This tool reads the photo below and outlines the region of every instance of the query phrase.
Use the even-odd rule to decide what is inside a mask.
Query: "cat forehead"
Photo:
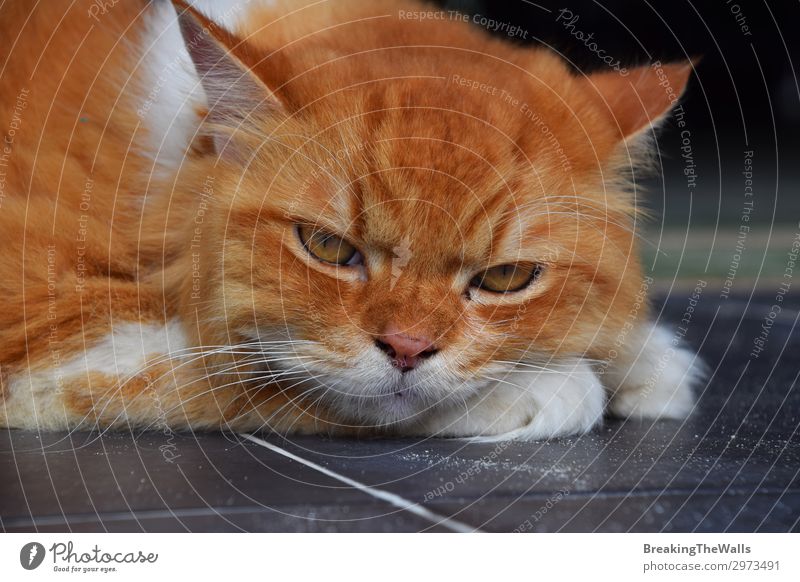
[[[534,162],[509,155],[497,148],[491,160],[469,148],[428,138],[387,139],[358,146],[342,146],[333,162],[322,163],[311,155],[304,157],[310,169],[296,168],[288,174],[284,204],[305,220],[334,226],[337,233],[353,232],[357,236],[370,236],[390,244],[409,236],[430,237],[434,232],[449,241],[483,239],[489,230],[498,235],[515,230],[524,231],[532,224],[539,222],[551,195],[574,195],[575,184],[563,170],[543,170]],[[293,175],[305,176],[298,187]],[[401,230],[385,228],[385,225],[403,225]]]
[[[526,148],[519,136],[492,135],[485,127],[461,128],[459,136],[447,125],[424,124],[415,130],[412,115],[402,131],[387,129],[385,124],[371,133],[342,132],[304,145],[300,154],[294,156],[294,163],[282,165],[278,172],[302,178],[304,186],[301,190],[319,203],[319,198],[332,198],[336,192],[353,192],[366,207],[390,202],[422,200],[453,212],[463,208],[465,204],[491,204],[498,193],[503,192],[509,197],[526,197],[569,186],[574,178],[561,162],[544,149]]]
[[[462,246],[485,254],[487,248],[518,249],[527,245],[537,228],[573,219],[576,215],[562,199],[547,209],[549,197],[577,196],[578,187],[587,196],[586,184],[597,182],[595,173],[577,158],[583,149],[568,116],[562,119],[557,109],[531,106],[531,114],[544,121],[537,124],[518,111],[500,107],[496,101],[484,104],[477,96],[475,108],[458,110],[440,106],[453,96],[444,94],[435,99],[409,92],[407,100],[387,91],[369,102],[338,103],[333,118],[316,120],[314,136],[284,150],[292,153],[289,163],[280,158],[279,181],[284,183],[287,195],[286,204],[307,220],[358,240],[389,249],[406,241],[427,241],[429,247]],[[298,125],[296,134],[309,135],[308,128]],[[595,164],[597,152],[587,147]]]
[[[558,211],[551,215],[553,209],[545,196],[515,194],[508,185],[490,194],[484,192],[479,196],[465,188],[438,189],[433,196],[430,187],[418,189],[409,185],[416,180],[402,173],[396,178],[401,183],[381,187],[351,184],[331,193],[320,189],[307,191],[304,196],[290,203],[291,216],[284,214],[289,219],[316,224],[319,228],[341,235],[359,245],[393,254],[398,248],[413,249],[415,263],[421,261],[431,265],[478,263],[492,256],[516,260],[522,252],[546,247],[554,226],[567,224],[578,216]]]

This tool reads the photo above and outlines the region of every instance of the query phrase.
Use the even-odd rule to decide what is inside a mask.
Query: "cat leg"
[[[51,357],[35,363],[34,368],[9,375],[5,383],[6,392],[0,404],[0,426],[32,429],[61,430],[105,428],[131,426],[151,426],[173,422],[181,411],[176,383],[181,381],[182,370],[174,368],[169,356],[170,352],[181,353],[189,345],[181,327],[176,321],[167,324],[128,322],[117,324],[113,330],[82,352],[72,353],[70,358]]]
[[[484,389],[466,401],[463,406],[452,406],[444,411],[438,411],[424,423],[423,432],[440,436],[473,437],[480,441],[521,440],[535,440],[588,432],[601,421],[605,402],[605,390],[588,363],[580,361],[559,362],[556,370],[543,370],[521,367],[510,373],[502,374],[496,383]]]
[[[694,387],[701,381],[704,374],[704,364],[694,352],[680,345],[680,337],[661,326],[654,324],[644,324],[635,329],[615,357],[609,360],[602,373],[603,382],[610,394],[609,410],[612,414],[623,417],[684,419],[695,406]]]

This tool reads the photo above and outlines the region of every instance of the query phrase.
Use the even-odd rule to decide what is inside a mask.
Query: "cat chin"
[[[365,427],[402,436],[417,434],[420,427],[424,426],[430,419],[441,415],[443,410],[460,407],[463,412],[463,402],[474,394],[476,389],[473,382],[460,384],[446,390],[440,388],[447,382],[437,382],[427,379],[418,383],[416,390],[400,385],[383,385],[383,389],[375,388],[381,384],[375,383],[345,395],[341,394],[335,395],[331,400],[339,417],[349,422],[354,422]]]

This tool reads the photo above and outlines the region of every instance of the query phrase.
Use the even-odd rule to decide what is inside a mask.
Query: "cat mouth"
[[[399,383],[399,385],[394,387],[382,400],[385,402],[399,402],[408,403],[412,401],[419,401],[419,395],[414,386],[404,386],[403,383]]]
[[[323,388],[321,396],[344,421],[385,428],[403,426],[420,422],[443,407],[454,405],[450,400],[453,393],[460,392],[457,386],[450,386],[445,378],[441,378],[425,370],[415,370],[403,373],[395,369],[385,369],[378,373],[373,370],[371,377],[365,378],[359,374],[352,375],[347,372],[336,374],[329,388]],[[317,373],[316,369],[312,367],[311,372]]]
[[[382,394],[376,394],[369,398],[371,404],[364,406],[362,402],[358,409],[358,414],[363,416],[363,420],[383,426],[395,426],[417,421],[430,409],[431,403],[426,401],[423,394],[411,383],[400,382]]]

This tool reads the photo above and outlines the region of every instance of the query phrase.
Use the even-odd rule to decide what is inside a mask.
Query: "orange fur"
[[[191,16],[211,28],[212,38],[263,82],[262,103],[241,103],[251,114],[236,128],[211,119],[187,150],[180,168],[167,178],[154,174],[135,106],[147,92],[137,47],[148,8],[143,0],[115,4],[99,23],[86,17],[90,2],[55,2],[32,9],[22,0],[0,6],[0,32],[7,41],[0,58],[0,131],[10,126],[17,94],[30,91],[10,153],[0,217],[5,246],[0,263],[5,309],[0,313],[1,377],[39,370],[88,350],[121,322],[165,322],[178,317],[193,346],[235,345],[265,334],[314,342],[316,352],[298,352],[319,362],[308,367],[306,380],[347,369],[389,323],[430,338],[454,357],[450,373],[465,382],[498,359],[606,357],[629,319],[642,283],[634,231],[639,210],[625,184],[625,172],[639,168],[638,137],[671,106],[654,70],[644,66],[627,79],[607,73],[583,79],[570,73],[564,63],[549,51],[511,46],[464,22],[403,20],[397,10],[429,9],[412,1],[289,3],[289,8],[253,8],[233,35],[219,32],[198,13]],[[150,364],[130,379],[95,372],[67,381],[62,401],[68,426],[151,426],[162,418],[175,427],[252,429],[266,424],[279,431],[361,431],[362,419],[305,389],[304,378],[255,386],[242,372],[256,368],[237,355],[206,353],[188,366],[180,359]],[[347,238],[372,259],[365,281],[304,257],[292,230],[297,222],[316,224]],[[542,280],[518,296],[465,298],[463,273],[523,259],[547,266]],[[687,80],[688,68],[678,65],[663,68],[679,96]],[[404,244],[411,258],[393,277],[392,258]],[[231,142],[221,157],[211,150],[222,135]],[[208,370],[237,366],[231,373],[208,377]],[[461,79],[495,88],[493,92],[463,85]],[[25,424],[12,416],[9,427]]]

